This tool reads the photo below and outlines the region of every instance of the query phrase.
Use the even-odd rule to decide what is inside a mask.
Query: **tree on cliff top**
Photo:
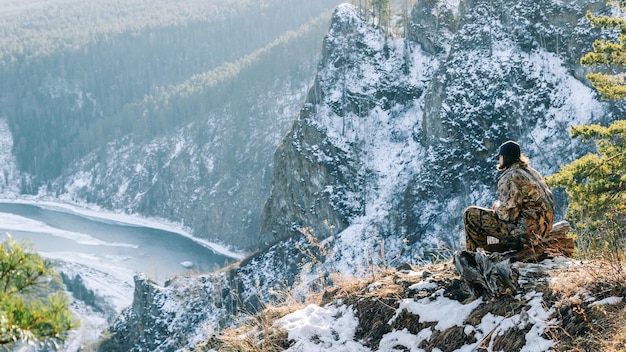
[[[603,98],[608,99],[621,99],[626,97],[626,82],[624,79],[624,68],[626,64],[626,19],[618,16],[603,16],[597,17],[588,11],[586,15],[592,26],[607,30],[608,29],[619,29],[619,35],[616,41],[612,41],[604,39],[595,40],[593,43],[593,51],[588,53],[581,58],[581,64],[593,67],[599,71],[589,73],[587,77]],[[624,9],[626,9],[626,1],[609,1],[610,5],[623,14]]]
[[[48,263],[38,255],[32,252],[26,244],[21,244],[10,237],[0,245],[0,346],[7,346],[18,341],[29,342],[48,340],[63,340],[65,333],[74,328],[76,324],[68,307],[67,299],[62,293],[51,294],[46,297],[42,297],[50,286],[50,280],[55,274]]]
[[[572,126],[572,138],[580,137],[583,141],[594,140],[597,147],[597,153],[590,153],[564,167],[556,174],[548,178],[548,182],[555,186],[560,186],[565,188],[569,197],[568,218],[573,220],[579,250],[593,252],[597,251],[604,252],[609,251],[621,258],[626,237],[626,120],[617,120],[607,127],[595,125]],[[622,17],[611,16],[595,17],[590,12],[586,14],[592,25],[605,29],[617,28],[620,34],[616,42],[604,40],[596,40],[593,44],[594,51],[587,54],[581,58],[581,63],[602,71],[591,73],[587,76],[604,99],[622,99],[626,97],[626,83],[624,79],[624,68],[626,61],[626,20]],[[626,9],[626,1],[613,1],[612,5],[623,14]]]

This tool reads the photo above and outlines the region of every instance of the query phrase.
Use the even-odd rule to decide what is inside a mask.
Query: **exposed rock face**
[[[112,335],[98,347],[100,351],[170,351],[199,342],[208,332],[221,326],[227,325],[230,321],[227,317],[235,311],[237,306],[230,288],[230,282],[227,275],[223,273],[199,277],[177,277],[166,283],[164,287],[160,287],[141,274],[136,276],[134,298],[132,306],[125,310],[111,327]]]
[[[411,17],[411,25],[409,28],[408,39],[413,42],[419,43],[421,47],[425,52],[435,55],[448,51],[451,39],[457,31],[459,16],[458,12],[453,8],[439,1],[419,1],[412,10]]]
[[[299,229],[308,228],[319,238],[324,238],[342,231],[356,218],[366,215],[369,201],[372,174],[377,172],[370,163],[372,148],[377,148],[379,129],[389,127],[387,121],[413,108],[417,98],[422,95],[424,87],[411,81],[415,78],[407,71],[412,64],[405,51],[388,45],[383,32],[372,28],[360,18],[357,10],[349,6],[342,6],[335,12],[330,30],[324,42],[321,68],[298,119],[294,124],[275,154],[272,195],[266,204],[260,232],[262,243],[269,244],[297,233]],[[406,125],[393,127],[380,138],[394,138],[401,144],[410,137],[410,125],[416,122],[414,118],[405,116],[397,121]]]
[[[302,110],[274,155],[272,190],[262,215],[260,239],[267,249],[246,260],[228,275],[233,279],[216,289],[199,283],[213,275],[182,279],[189,285],[211,291],[206,297],[217,297],[224,287],[235,287],[239,300],[254,308],[256,302],[271,299],[273,289],[289,289],[295,294],[316,285],[323,285],[333,273],[358,274],[373,267],[392,265],[401,261],[413,262],[441,252],[441,248],[458,249],[463,237],[460,214],[467,205],[490,206],[495,197],[496,172],[494,154],[499,144],[511,138],[519,141],[535,168],[546,175],[557,171],[559,166],[579,156],[590,147],[569,139],[569,125],[609,121],[625,112],[624,104],[600,102],[592,89],[580,80],[584,73],[577,59],[591,48],[593,33],[583,16],[587,9],[603,9],[604,2],[571,1],[567,3],[469,0],[454,6],[420,0],[413,10],[408,40],[387,39],[383,32],[362,19],[357,8],[347,4],[337,7],[325,42],[319,71]],[[114,326],[116,339],[138,350],[147,345],[157,350],[169,350],[172,345],[159,345],[160,336],[185,336],[191,320],[206,325],[221,319],[230,311],[217,301],[207,305],[207,299],[193,300],[184,289],[156,289],[148,285],[135,294],[142,303],[135,303]],[[184,302],[184,311],[165,310],[166,302]],[[155,323],[154,329],[137,338],[138,325]],[[160,325],[151,316],[168,322]]]
[[[274,243],[282,238],[275,236],[277,229],[285,229],[287,233],[296,234],[300,231],[312,231],[319,236],[327,237],[347,227],[349,219],[360,213],[360,199],[352,199],[352,204],[348,204],[350,195],[358,197],[358,177],[357,170],[339,165],[350,165],[347,154],[328,142],[324,132],[307,123],[310,112],[303,108],[299,119],[294,124],[285,142],[278,149],[275,155],[273,178],[276,189],[281,188],[280,194],[273,194],[265,206],[261,242],[267,245]],[[324,222],[317,222],[320,217],[335,227],[324,226]],[[306,183],[308,187],[301,187]]]
[[[448,225],[441,224],[441,213],[460,213],[464,206],[478,202],[485,206],[492,204],[483,196],[495,188],[494,153],[500,143],[508,139],[519,141],[537,169],[547,174],[557,171],[558,166],[570,160],[580,152],[580,146],[569,138],[570,124],[589,123],[601,116],[611,116],[612,107],[598,103],[591,91],[580,94],[587,89],[574,73],[583,71],[577,61],[592,41],[589,26],[583,19],[587,9],[597,10],[601,3],[575,2],[564,4],[542,1],[531,4],[514,2],[465,1],[460,3],[459,11],[460,23],[447,56],[434,76],[426,93],[419,140],[429,155],[420,173],[415,174],[405,194],[406,204],[413,204],[413,209],[407,209],[404,225],[413,231],[416,242],[439,226],[446,226],[440,239],[449,231],[460,228],[460,218]],[[448,243],[454,247],[456,239],[448,237]],[[431,208],[431,214],[422,213],[423,208]]]

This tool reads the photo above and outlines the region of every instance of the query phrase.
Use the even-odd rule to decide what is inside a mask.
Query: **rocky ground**
[[[395,269],[383,270],[370,276],[344,281],[311,298],[311,302],[299,303],[286,299],[285,304],[266,308],[262,313],[248,318],[240,329],[227,330],[197,346],[197,351],[549,351],[617,351],[626,348],[626,334],[623,327],[626,289],[623,262],[582,261],[566,258],[555,258],[536,263],[506,263],[511,270],[514,287],[502,287],[492,292],[476,287],[460,276],[452,260],[420,267],[406,265]]]

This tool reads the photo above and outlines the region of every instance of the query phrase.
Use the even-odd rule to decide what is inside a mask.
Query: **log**
[[[554,224],[548,235],[534,243],[529,244],[525,244],[521,250],[511,253],[512,259],[525,262],[532,261],[539,261],[560,256],[571,257],[575,251],[575,244],[573,239],[567,236],[567,233],[571,228],[570,224],[566,221],[561,221]]]

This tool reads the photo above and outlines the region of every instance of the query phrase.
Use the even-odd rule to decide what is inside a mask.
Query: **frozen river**
[[[26,204],[0,203],[0,230],[4,239],[9,232],[17,241],[29,240],[36,251],[46,257],[86,263],[93,262],[94,266],[101,264],[118,267],[129,272],[142,272],[152,279],[161,283],[173,275],[188,272],[204,272],[213,271],[222,267],[233,259],[214,251],[189,238],[173,232],[142,226],[126,224],[111,220],[99,219],[48,207]]]
[[[131,304],[134,287],[133,276],[140,271],[161,285],[173,275],[189,273],[203,273],[213,271],[237,260],[231,256],[224,254],[185,235],[153,226],[132,224],[118,220],[105,214],[76,212],[66,208],[37,204],[0,202],[0,240],[5,240],[8,233],[20,242],[27,240],[41,256],[55,261],[57,269],[70,277],[80,275],[86,287],[94,292],[108,308],[105,313],[96,311],[78,301],[72,301],[73,309],[81,321],[80,330],[74,333],[66,350],[71,351],[81,350],[81,345],[97,340],[100,333],[116,315]]]

